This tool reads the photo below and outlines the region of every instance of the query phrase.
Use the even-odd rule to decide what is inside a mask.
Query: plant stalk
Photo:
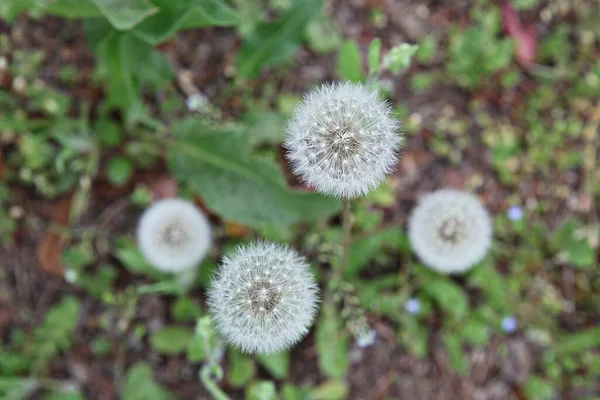
[[[342,256],[340,264],[338,268],[341,274],[347,268],[349,259],[349,254],[352,241],[351,235],[352,223],[351,201],[347,198],[343,198],[343,226],[342,251]]]

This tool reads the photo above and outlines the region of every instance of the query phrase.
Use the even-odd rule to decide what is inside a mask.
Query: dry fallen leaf
[[[58,232],[56,228],[68,228],[70,211],[73,198],[72,193],[58,202],[56,206],[52,220],[47,232],[37,245],[37,258],[43,270],[53,275],[62,277],[64,274],[61,261],[62,252],[66,243],[64,235]]]

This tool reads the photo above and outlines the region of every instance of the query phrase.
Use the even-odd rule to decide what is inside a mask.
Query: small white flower
[[[492,231],[492,224],[487,211],[479,200],[473,195],[453,189],[442,189],[426,196],[413,211],[409,224],[409,238],[413,249],[424,264],[436,270],[446,273],[456,273],[465,271],[483,259],[491,243]]]
[[[287,136],[285,143],[294,172],[307,184],[314,187],[318,191],[336,197],[354,198],[366,194],[381,183],[387,174],[391,173],[397,161],[398,150],[403,141],[399,131],[399,122],[392,117],[392,107],[375,92],[369,90],[361,84],[343,82],[323,85],[307,93],[288,125]]]
[[[165,199],[155,203],[144,212],[140,219],[137,230],[138,245],[146,259],[159,270],[167,272],[178,272],[194,266],[205,256],[211,245],[211,227],[205,215],[190,202],[180,199]]]
[[[362,348],[368,347],[372,345],[375,341],[376,336],[376,332],[374,329],[370,329],[363,332],[361,332],[361,334],[357,339],[357,345]]]
[[[208,295],[208,301],[217,329],[229,343],[234,345],[249,353],[274,353],[288,348],[297,342],[308,332],[315,315],[318,301],[318,288],[306,260],[291,248],[273,243],[257,242],[249,245],[238,247],[232,254],[225,257],[218,273],[211,283]]]

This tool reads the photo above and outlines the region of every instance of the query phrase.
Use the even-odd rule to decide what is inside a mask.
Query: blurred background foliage
[[[599,222],[600,30],[600,5],[593,1],[533,0],[454,2],[447,4],[429,1],[215,0],[3,0],[0,4],[0,240],[0,396],[9,399],[137,399],[210,398],[206,388],[217,385],[232,398],[293,400],[363,398],[600,399]],[[355,204],[355,234],[350,265],[343,273],[347,287],[340,305],[324,302],[313,333],[293,351],[256,358],[222,346],[212,330],[201,298],[220,256],[234,245],[257,236],[293,244],[312,259],[316,275],[326,286],[331,247],[340,237],[339,202],[304,189],[291,175],[280,146],[288,116],[306,88],[335,78],[370,83],[393,101],[408,138],[398,171],[386,184]],[[495,237],[492,251],[478,267],[461,277],[440,276],[416,262],[405,234],[406,217],[420,195],[446,185],[478,192],[494,217]],[[177,194],[195,200],[211,217],[218,238],[210,257],[189,276],[165,276],[147,265],[133,239],[136,217],[154,199]],[[366,347],[351,336],[354,311],[364,312],[374,333],[374,342]]]

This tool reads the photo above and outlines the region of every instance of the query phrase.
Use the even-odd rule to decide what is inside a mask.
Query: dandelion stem
[[[351,235],[352,223],[351,200],[345,197],[343,200],[343,222],[342,220],[343,226],[342,251],[342,256],[340,264],[338,267],[339,272],[342,273],[347,267],[349,259],[349,254],[352,241]]]

